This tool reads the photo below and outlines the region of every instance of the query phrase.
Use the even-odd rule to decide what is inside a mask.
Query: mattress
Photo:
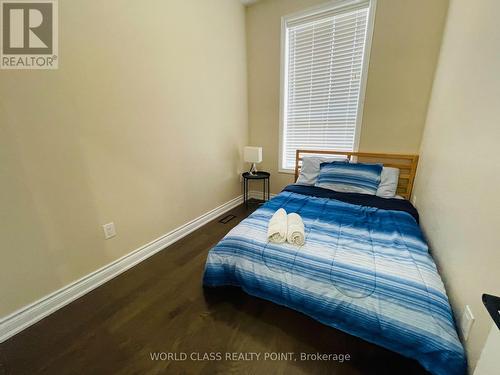
[[[325,324],[414,359],[430,372],[437,375],[464,375],[467,367],[463,346],[459,340],[449,302],[443,284],[419,227],[417,212],[408,201],[381,198],[363,194],[339,193],[317,187],[290,185],[285,190],[262,206],[229,232],[208,254],[203,282],[206,287],[237,286],[249,294],[299,311]],[[276,244],[267,242],[267,225],[274,212],[282,206],[288,213],[296,212],[304,219],[306,243],[301,248],[290,244]]]

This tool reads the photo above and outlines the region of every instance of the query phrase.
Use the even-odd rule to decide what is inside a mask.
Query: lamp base
[[[255,162],[254,164],[253,162],[249,171],[249,174],[252,175],[252,176],[257,174],[257,170]]]

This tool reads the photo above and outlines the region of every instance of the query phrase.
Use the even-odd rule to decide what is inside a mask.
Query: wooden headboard
[[[402,154],[369,153],[359,152],[329,151],[321,150],[296,150],[295,173],[295,182],[298,178],[304,154],[323,155],[335,155],[344,156],[350,161],[373,163],[381,163],[387,167],[392,167],[400,169],[399,181],[398,182],[397,194],[407,199],[410,199],[414,183],[419,157],[418,155]]]

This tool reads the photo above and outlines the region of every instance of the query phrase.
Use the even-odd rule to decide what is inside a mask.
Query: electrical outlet
[[[460,324],[462,335],[465,342],[468,338],[473,324],[475,320],[469,305],[466,305],[464,309],[464,310]]]
[[[103,228],[105,239],[109,239],[115,236],[116,236],[116,230],[113,222],[109,222],[111,223],[104,224],[103,227]]]

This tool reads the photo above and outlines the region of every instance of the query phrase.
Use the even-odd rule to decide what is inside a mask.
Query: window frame
[[[287,56],[288,49],[287,32],[287,24],[291,21],[321,13],[365,2],[367,0],[334,0],[327,3],[281,17],[280,83],[280,103],[279,126],[279,142],[278,169],[279,173],[295,174],[295,169],[285,168],[283,164],[285,115],[286,107],[286,102],[285,97],[287,90],[288,61]],[[370,59],[370,55],[372,43],[376,10],[377,6],[377,0],[369,0],[369,12],[367,24],[365,47],[365,54],[363,62],[361,77],[359,102],[356,117],[355,138],[353,147],[353,151],[358,151],[362,125],[362,121],[365,99],[365,95]]]

